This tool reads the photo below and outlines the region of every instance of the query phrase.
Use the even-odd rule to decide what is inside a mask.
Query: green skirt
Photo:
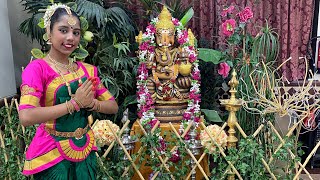
[[[97,165],[96,156],[94,151],[92,151],[85,160],[84,160],[80,162],[73,162],[66,160],[64,160],[50,168],[35,174],[33,176],[35,180],[88,180],[95,180],[96,178],[96,173]]]

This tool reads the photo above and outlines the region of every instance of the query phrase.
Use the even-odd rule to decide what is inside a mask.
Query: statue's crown
[[[156,24],[156,29],[174,29],[175,27],[172,21],[172,16],[171,14],[165,6],[164,6],[160,14],[159,15],[159,20]]]

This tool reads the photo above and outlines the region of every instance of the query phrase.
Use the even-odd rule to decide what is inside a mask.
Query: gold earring
[[[51,45],[52,45],[52,43],[50,39],[48,39],[48,42],[47,40],[46,44]]]

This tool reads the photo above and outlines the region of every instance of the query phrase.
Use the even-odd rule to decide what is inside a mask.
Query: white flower
[[[67,6],[63,4],[54,4],[52,5],[47,8],[45,13],[43,17],[44,21],[44,26],[45,28],[50,26],[51,18],[51,16],[55,13],[56,9],[61,8],[63,8],[69,11],[70,11],[70,7]]]

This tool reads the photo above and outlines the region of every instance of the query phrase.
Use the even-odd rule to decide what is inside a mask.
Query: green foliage
[[[300,153],[301,145],[299,142],[296,147],[295,137],[289,137],[284,138],[284,145],[275,152],[274,152],[278,145],[279,144],[275,142],[280,142],[276,135],[272,133],[272,143],[266,143],[268,148],[266,149],[263,144],[260,143],[261,139],[250,136],[246,138],[240,139],[237,149],[233,148],[228,149],[227,157],[225,159],[219,154],[214,154],[212,158],[216,165],[211,171],[213,179],[224,179],[228,176],[226,170],[230,168],[226,160],[230,161],[235,167],[237,169],[244,180],[248,180],[255,179],[264,180],[270,179],[270,175],[263,163],[262,158],[268,163],[270,158],[274,158],[272,162],[268,164],[272,173],[276,175],[277,179],[293,179],[295,167],[295,165],[301,158],[296,158],[292,159],[289,155],[288,149],[295,153],[296,148],[299,149]],[[300,156],[301,154],[295,154]],[[275,153],[271,155],[270,153]]]
[[[198,59],[200,59],[206,62],[210,62],[214,64],[217,64],[221,62],[222,54],[221,52],[213,49],[205,48],[198,48]]]
[[[216,123],[220,123],[223,122],[220,117],[217,111],[208,109],[202,109],[200,110],[204,113],[206,121],[208,121],[212,124]]]
[[[5,149],[0,144],[0,179],[4,179],[10,177],[13,179],[25,179],[27,178],[20,173],[23,167],[23,163],[25,155],[25,151],[26,145],[30,144],[31,141],[35,133],[35,127],[33,126],[25,128],[25,132],[23,134],[22,128],[18,128],[19,122],[20,124],[17,109],[13,107],[10,114],[11,119],[11,123],[9,123],[7,111],[11,111],[6,107],[4,106],[0,108],[0,129],[1,134],[4,138]],[[5,153],[8,158],[8,162],[5,162]],[[12,133],[15,137],[17,138],[12,138]]]
[[[278,55],[279,51],[279,47],[278,36],[276,32],[270,27],[269,26],[267,20],[266,23],[265,27],[262,27],[257,37],[256,36],[253,43],[252,56],[251,54],[252,59],[257,59],[258,62],[260,60],[258,59],[263,59],[266,63],[275,61]]]
[[[194,11],[192,7],[189,9],[188,10],[181,19],[180,22],[181,22],[183,26],[187,26],[185,25],[190,21],[194,14]]]

